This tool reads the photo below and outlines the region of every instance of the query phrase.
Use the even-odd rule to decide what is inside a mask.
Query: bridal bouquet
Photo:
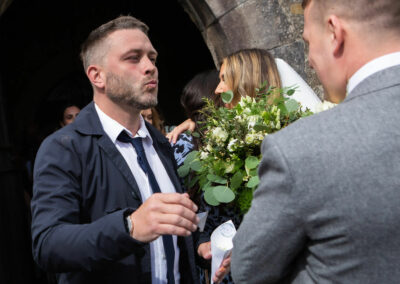
[[[207,203],[213,206],[217,206],[222,203],[229,203],[242,213],[246,212],[250,207],[253,194],[259,183],[257,169],[261,159],[260,146],[265,136],[275,132],[304,116],[312,115],[310,111],[302,111],[299,103],[290,97],[296,90],[292,88],[279,89],[272,87],[266,89],[266,83],[256,90],[258,95],[254,98],[244,96],[237,105],[230,109],[223,107],[217,108],[210,99],[206,101],[206,106],[202,111],[206,118],[200,125],[200,131],[191,135],[201,138],[202,144],[198,151],[194,151],[188,154],[183,165],[178,170],[179,176],[184,177],[187,187],[198,186],[204,193],[204,198]],[[224,103],[229,103],[233,97],[233,92],[227,92],[221,95]]]

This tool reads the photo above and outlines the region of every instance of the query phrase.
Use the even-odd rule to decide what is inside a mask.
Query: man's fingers
[[[191,235],[192,232],[182,227],[176,226],[169,224],[159,224],[159,235],[174,235],[181,236],[185,237]]]
[[[161,214],[158,219],[159,224],[165,224],[183,228],[192,232],[196,231],[197,229],[197,224],[188,219],[187,219],[182,216],[174,214]]]
[[[160,213],[168,214],[172,214],[178,216],[178,217],[182,217],[188,220],[197,225],[199,221],[199,218],[194,211],[191,210],[184,206],[177,204],[164,204],[162,208],[160,209]]]
[[[193,212],[197,212],[198,208],[196,204],[192,201],[186,193],[185,194],[173,193],[157,193],[152,195],[152,198],[158,199],[164,203],[173,204],[178,204],[183,206],[193,211]]]

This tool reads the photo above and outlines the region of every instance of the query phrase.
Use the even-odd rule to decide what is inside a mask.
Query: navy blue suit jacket
[[[82,110],[74,123],[63,128],[46,138],[39,149],[35,163],[32,208],[32,224],[33,254],[36,261],[44,270],[57,272],[58,283],[151,283],[150,244],[139,242],[129,236],[124,223],[124,216],[137,209],[142,203],[140,192],[128,165],[109,137],[104,132],[92,102]],[[152,138],[154,146],[177,192],[182,192],[182,187],[176,172],[176,165],[171,148],[166,138],[150,125],[146,124]],[[179,237],[181,283],[197,283],[198,279],[194,262],[194,251],[191,237],[183,238]]]

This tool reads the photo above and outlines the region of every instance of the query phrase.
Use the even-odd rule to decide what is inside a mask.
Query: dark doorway
[[[92,29],[121,14],[130,14],[146,22],[150,28],[150,38],[160,55],[158,63],[160,76],[159,106],[169,124],[176,124],[184,118],[179,103],[179,97],[183,86],[197,72],[214,67],[211,55],[199,32],[177,1],[120,0],[108,1],[49,1],[15,0],[0,19],[1,55],[1,65],[0,69],[3,85],[4,102],[7,107],[7,119],[10,123],[11,137],[19,139],[22,128],[34,121],[42,125],[55,119],[55,105],[60,100],[69,99],[85,105],[91,98],[91,89],[83,72],[78,55],[80,45]],[[75,92],[80,89],[83,93]]]
[[[129,14],[143,20],[150,28],[150,38],[159,55],[158,66],[160,75],[159,106],[168,125],[179,124],[185,117],[179,102],[180,94],[184,85],[198,72],[215,67],[210,53],[199,32],[194,24],[177,1],[141,0],[117,0],[109,1],[79,0],[65,1],[43,0],[14,0],[7,10],[0,18],[0,123],[1,149],[5,154],[0,157],[0,162],[6,160],[11,163],[7,170],[18,176],[26,171],[27,162],[33,161],[38,147],[43,138],[55,130],[58,124],[58,112],[60,105],[67,101],[73,101],[81,107],[90,102],[92,92],[78,56],[81,43],[95,27],[122,14]],[[9,209],[7,214],[18,219],[19,229],[12,225],[13,221],[4,218],[3,222],[21,236],[18,242],[26,242],[22,245],[17,243],[9,245],[8,252],[10,253],[21,248],[25,250],[21,257],[30,257],[30,237],[25,237],[29,227],[29,210],[21,211],[21,205],[28,208],[29,198],[31,192],[30,183],[22,183],[18,177],[16,182],[9,182],[2,177],[8,173],[1,170],[2,178],[2,189],[19,195],[11,200],[23,202],[17,206],[1,207]],[[36,283],[28,277],[39,277],[35,269],[23,276],[20,271],[26,271],[20,258],[4,256],[4,261],[10,260],[7,266],[7,283],[18,283],[12,281],[14,274],[19,283]],[[17,209],[19,216],[13,215]],[[24,195],[27,202],[23,205]],[[24,265],[30,265],[28,260]],[[2,203],[8,202],[3,199]]]

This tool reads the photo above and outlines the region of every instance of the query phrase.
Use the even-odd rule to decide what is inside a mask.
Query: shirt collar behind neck
[[[132,131],[130,131],[119,123],[110,117],[101,110],[96,103],[94,103],[96,111],[98,115],[104,131],[110,138],[115,145],[119,135],[122,131],[126,131],[132,138],[133,136],[131,132]],[[143,117],[140,114],[140,126],[135,136],[134,137],[140,137],[145,139],[147,138],[152,144],[152,139],[145,124]]]
[[[347,86],[347,94],[354,90],[355,87],[365,79],[375,73],[388,68],[392,67],[396,65],[400,65],[400,52],[394,52],[374,59],[363,66],[355,73],[352,76],[349,80]]]

